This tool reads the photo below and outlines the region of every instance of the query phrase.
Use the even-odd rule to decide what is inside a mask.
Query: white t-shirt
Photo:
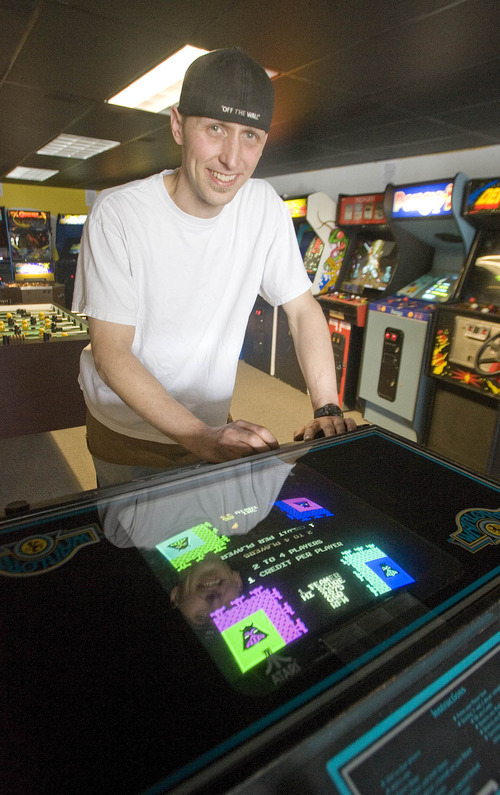
[[[311,288],[300,253],[292,222],[283,201],[265,180],[249,180],[215,218],[203,219],[185,213],[171,200],[163,181],[164,173],[101,192],[93,206],[83,232],[75,283],[73,310],[97,319],[135,326],[135,334],[132,351],[172,396],[206,424],[216,427],[227,422],[238,362],[248,319],[258,292],[273,306],[288,302]],[[132,437],[164,442],[172,441],[137,415],[105,384],[96,371],[90,345],[81,355],[80,381],[87,407],[94,417],[113,430]]]

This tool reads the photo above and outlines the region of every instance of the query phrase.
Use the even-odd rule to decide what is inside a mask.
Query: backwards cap
[[[189,116],[199,116],[251,126],[268,132],[271,125],[274,100],[274,88],[264,68],[238,47],[211,51],[195,60],[187,70],[184,79],[178,109],[181,114]]]

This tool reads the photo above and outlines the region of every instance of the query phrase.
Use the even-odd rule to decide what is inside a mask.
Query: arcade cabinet
[[[387,217],[396,239],[403,234],[410,240],[419,241],[426,252],[418,278],[411,277],[404,287],[400,284],[390,297],[375,301],[369,307],[362,359],[359,393],[360,400],[364,402],[363,415],[369,421],[419,443],[425,443],[431,399],[431,384],[425,373],[426,356],[430,343],[430,321],[437,305],[453,299],[464,261],[473,239],[474,229],[461,215],[466,175],[458,173],[455,178],[428,183],[391,187],[391,200]],[[400,251],[399,262],[404,270],[406,251]]]
[[[277,307],[271,307],[264,298],[258,295],[249,317],[242,350],[242,357],[244,361],[270,375],[275,375],[276,338],[277,328]],[[296,232],[302,227],[301,239],[308,226],[306,221],[307,197],[288,199],[285,203],[290,213]],[[304,244],[308,245],[307,236],[304,240]]]
[[[310,195],[284,199],[293,222],[304,265],[311,281],[313,294],[320,292],[339,267],[343,254],[344,246],[342,238],[333,225],[335,216],[335,202],[322,192]],[[272,307],[259,295],[250,314],[242,352],[242,357],[247,363],[306,392],[305,383],[296,358],[284,310]],[[313,209],[311,218],[308,209],[311,202]],[[322,221],[318,220],[318,212],[322,212]],[[313,227],[314,222],[318,224],[318,228]]]
[[[278,313],[278,308],[271,306],[259,295],[250,314],[244,341],[242,354],[244,361],[270,375],[275,375],[275,366]],[[294,225],[300,249],[303,257],[315,235],[306,219],[307,209],[307,196],[284,199]]]
[[[327,291],[331,285],[335,285],[339,274],[346,248],[346,234],[336,227],[336,202],[324,192],[316,192],[307,197],[305,220],[296,225],[298,239],[306,270],[311,281],[311,293],[317,296]],[[304,392],[308,391],[298,362],[286,314],[283,308],[279,306],[277,316],[277,332],[275,374],[277,378]],[[337,381],[341,386],[342,368],[336,355]],[[332,338],[335,353],[336,347]]]
[[[464,216],[477,229],[474,241],[458,284],[455,298],[452,302],[438,307],[434,315],[431,349],[427,358],[427,373],[435,382],[432,411],[427,442],[428,448],[500,481],[500,456],[499,445],[500,423],[500,177],[490,179],[472,180],[466,186],[463,208]]]
[[[7,209],[7,221],[13,268],[14,282],[2,286],[1,297],[13,304],[32,304],[51,303],[64,304],[64,286],[55,281],[54,266],[52,260],[51,231],[51,221],[50,212],[24,209]]]
[[[88,215],[58,214],[56,226],[56,245],[57,259],[55,263],[55,275],[56,281],[64,285],[65,295],[64,305],[71,310],[74,286],[74,281],[83,227]]]
[[[343,404],[349,408],[354,408],[356,404],[362,345],[365,328],[368,302],[388,293],[421,272],[422,264],[421,258],[410,255],[402,267],[398,258],[398,245],[387,223],[385,207],[386,197],[384,193],[379,194],[344,195],[339,198],[337,223],[339,228],[347,235],[349,242],[335,290],[328,294],[317,297],[328,316],[336,358],[341,364],[342,377],[339,386]]]
[[[12,262],[10,250],[10,244],[7,226],[7,219],[5,207],[0,207],[0,289],[4,283],[12,282],[13,278]]]

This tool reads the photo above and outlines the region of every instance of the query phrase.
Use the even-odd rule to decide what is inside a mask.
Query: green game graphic
[[[286,645],[284,640],[268,617],[264,610],[259,609],[222,632],[222,636],[230,649],[241,671],[246,672]]]

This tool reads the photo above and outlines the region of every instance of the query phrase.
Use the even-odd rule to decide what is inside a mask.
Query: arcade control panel
[[[321,304],[336,316],[347,322],[357,326],[363,327],[366,322],[366,316],[369,302],[368,298],[360,297],[354,294],[339,292],[334,292],[326,295],[321,295],[317,297]]]

